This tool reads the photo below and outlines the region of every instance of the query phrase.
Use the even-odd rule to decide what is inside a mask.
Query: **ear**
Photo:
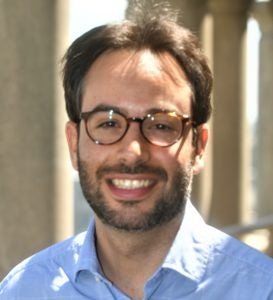
[[[196,134],[197,134],[196,140],[195,151],[195,155],[193,161],[193,174],[195,175],[199,174],[202,169],[204,168],[205,158],[205,151],[207,146],[209,131],[208,125],[209,124],[205,123],[200,125],[195,129],[197,130]]]
[[[68,121],[66,124],[65,130],[66,134],[66,137],[69,149],[71,162],[74,169],[77,170],[78,170],[78,157],[77,153],[78,149],[78,135],[77,124],[71,121]]]

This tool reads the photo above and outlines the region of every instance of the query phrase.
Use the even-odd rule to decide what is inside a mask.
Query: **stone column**
[[[259,23],[261,32],[260,49],[260,55],[259,59],[260,63],[259,81],[259,103],[258,132],[257,139],[258,143],[257,150],[257,201],[256,205],[257,217],[262,217],[273,213],[272,181],[273,175],[273,128],[272,124],[273,112],[273,36],[273,1],[256,3],[253,7],[254,16]]]
[[[60,66],[59,62],[66,46],[68,9],[66,0],[47,1],[41,0],[5,0],[0,2],[0,41],[1,45],[0,58],[0,92],[1,96],[0,117],[0,232],[1,239],[0,252],[0,280],[10,268],[24,258],[46,246],[66,237],[72,233],[72,214],[71,183],[69,177],[69,166],[66,159],[67,153],[63,131],[65,121],[64,108],[64,102],[60,86]]]
[[[213,19],[213,64],[215,81],[214,86],[214,105],[215,109],[213,123],[213,142],[212,147],[213,163],[213,179],[211,213],[210,219],[212,223],[218,226],[222,226],[239,223],[241,219],[241,209],[243,193],[244,171],[244,161],[243,157],[244,145],[244,114],[243,63],[244,37],[246,28],[249,0],[208,0],[209,6]]]

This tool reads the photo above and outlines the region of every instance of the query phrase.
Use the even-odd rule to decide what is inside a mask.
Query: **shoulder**
[[[223,267],[229,269],[229,264],[234,264],[234,271],[241,267],[248,268],[257,269],[257,272],[261,272],[270,276],[273,276],[273,259],[270,257],[258,251],[220,230],[205,223],[202,217],[192,205],[189,201],[186,208],[186,212],[184,220],[182,224],[181,239],[185,240],[185,236],[190,236],[194,246],[201,251],[202,251],[202,256],[206,255],[211,266]],[[199,246],[203,249],[199,249],[198,246]]]
[[[79,251],[83,243],[85,236],[85,232],[74,237],[51,246],[41,251],[26,259],[12,269],[0,284],[0,298],[4,300],[9,299],[13,299],[14,295],[20,295],[22,294],[27,297],[29,292],[30,295],[35,294],[35,291],[39,291],[40,287],[48,286],[47,281],[51,280],[54,278],[58,281],[69,281],[69,277],[72,276],[73,270],[73,263],[76,264]]]
[[[181,243],[185,243],[185,237],[190,236],[188,240],[188,244],[193,246],[193,250],[187,248],[183,253],[184,258],[183,263],[191,270],[191,274],[199,274],[198,280],[200,288],[199,291],[206,294],[208,299],[237,299],[243,300],[254,299],[271,299],[273,295],[273,259],[270,257],[254,249],[238,240],[215,228],[206,224],[200,215],[192,205],[188,202],[184,224],[184,230],[181,235]],[[223,298],[223,291],[227,295]],[[188,255],[190,250],[192,255]],[[192,257],[195,258],[193,262]]]
[[[251,268],[256,268],[263,272],[273,275],[273,259],[261,252],[234,238],[223,232],[210,226],[208,226],[211,233],[212,241],[212,250],[215,256],[220,255],[218,256],[225,257],[228,261],[228,259],[233,260],[239,265],[249,266]]]
[[[215,278],[218,277],[218,281],[220,278],[232,286],[236,286],[241,290],[249,288],[251,290],[256,287],[253,293],[258,292],[269,293],[273,291],[273,259],[266,255],[230,236],[212,227],[208,226],[209,234],[211,238],[210,245],[211,245],[210,254],[208,262],[208,275]]]

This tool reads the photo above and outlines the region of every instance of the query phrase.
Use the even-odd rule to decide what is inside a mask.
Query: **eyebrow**
[[[149,109],[146,113],[147,114],[152,114],[165,112],[163,113],[169,113],[173,112],[179,115],[181,114],[179,113],[175,110],[174,109],[160,108],[153,108]]]
[[[117,106],[104,104],[98,104],[92,111],[92,112],[103,111],[109,111],[113,110],[115,112],[120,113],[126,115],[128,115],[128,112],[121,108]],[[179,115],[182,114],[173,109],[161,108],[149,108],[143,115],[152,114],[163,112],[165,112],[169,113],[174,112]]]
[[[111,105],[101,104],[97,105],[92,111],[92,112],[103,111],[110,111],[112,110],[119,113],[122,113],[122,111],[119,107]]]

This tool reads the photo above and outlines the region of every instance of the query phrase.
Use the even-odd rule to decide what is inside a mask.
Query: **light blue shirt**
[[[206,225],[191,203],[188,202],[183,222],[170,250],[163,263],[152,277],[147,282],[145,286],[145,300],[203,300],[258,300],[273,299],[273,260],[210,226]],[[93,219],[87,231],[73,238],[50,247],[27,259],[12,270],[3,281],[0,286],[0,300],[41,300],[45,299],[56,300],[111,300],[115,299],[122,300],[130,299],[109,282],[102,274],[95,250],[94,239],[95,225]]]

